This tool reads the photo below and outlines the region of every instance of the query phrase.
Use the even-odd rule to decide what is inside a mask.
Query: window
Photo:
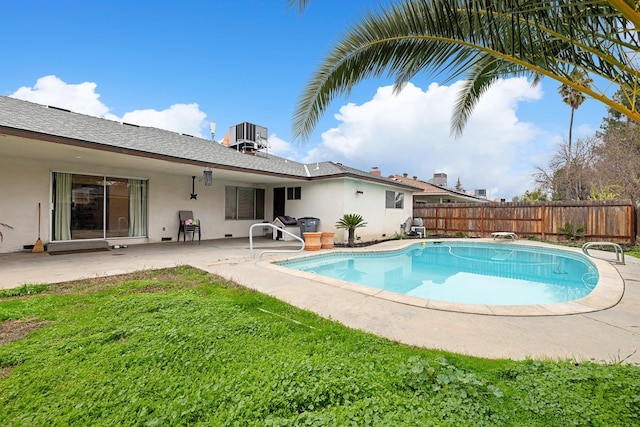
[[[386,209],[404,209],[404,193],[397,192],[391,191],[386,191],[385,204]]]
[[[85,175],[54,172],[52,182],[53,210],[53,240],[70,240],[124,237],[143,237],[147,235],[147,216],[148,208],[146,180],[122,178],[94,175]]]
[[[225,219],[240,220],[249,220],[264,219],[265,203],[265,190],[245,187],[225,186]]]
[[[287,200],[300,200],[301,198],[301,187],[288,187],[287,190]]]

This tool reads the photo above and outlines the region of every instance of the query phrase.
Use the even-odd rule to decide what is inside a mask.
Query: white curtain
[[[147,182],[143,180],[129,179],[128,181],[129,193],[129,229],[128,233],[129,237],[140,236],[146,236],[147,232]]]
[[[54,231],[53,240],[71,240],[71,211],[72,189],[72,174],[66,173],[54,173],[55,187],[54,216]]]

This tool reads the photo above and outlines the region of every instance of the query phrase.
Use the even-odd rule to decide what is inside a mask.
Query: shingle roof
[[[249,156],[223,146],[210,140],[155,128],[126,124],[49,107],[7,97],[0,97],[0,125],[17,129],[92,143],[99,147],[112,147],[143,153],[166,156],[170,158],[191,160],[216,165],[232,166],[236,168],[298,176],[305,176],[303,165],[271,155],[267,158],[260,156]]]
[[[22,131],[88,143],[97,149],[121,149],[133,154],[161,156],[169,160],[177,161],[184,160],[199,162],[214,167],[218,166],[261,173],[274,174],[294,177],[300,179],[318,179],[342,176],[353,176],[398,186],[398,182],[362,171],[331,162],[324,162],[307,165],[270,154],[262,153],[255,155],[247,155],[210,140],[160,129],[123,123],[72,112],[0,95],[0,127],[10,128]]]
[[[430,195],[455,195],[466,198],[487,201],[484,199],[461,192],[442,187],[437,185],[419,180],[416,178],[409,178],[408,176],[400,175],[392,175],[388,178],[402,183],[413,186],[419,189],[418,192]]]

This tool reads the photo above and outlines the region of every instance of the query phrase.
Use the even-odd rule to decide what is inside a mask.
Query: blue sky
[[[546,77],[535,89],[524,79],[508,79],[495,86],[479,104],[461,139],[449,136],[450,110],[458,86],[418,75],[400,95],[391,94],[391,79],[370,80],[357,86],[349,96],[334,100],[311,138],[306,143],[291,140],[291,116],[301,92],[325,54],[360,13],[380,3],[373,0],[314,0],[303,14],[286,8],[286,0],[111,1],[107,2],[23,0],[3,3],[4,22],[0,29],[0,45],[4,59],[0,72],[0,94],[65,108],[82,113],[211,138],[208,123],[216,122],[216,140],[221,140],[232,125],[246,121],[268,127],[271,152],[305,163],[330,160],[365,170],[377,165],[384,175],[407,173],[427,181],[436,173],[446,172],[452,187],[459,178],[465,190],[486,189],[490,198],[510,198],[534,187],[531,174],[536,165],[546,165],[549,156],[567,136],[570,111],[557,94],[559,83]],[[576,113],[573,138],[591,135],[598,129],[607,109],[600,103],[589,98]]]

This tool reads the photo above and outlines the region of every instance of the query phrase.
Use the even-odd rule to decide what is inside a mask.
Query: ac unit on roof
[[[229,147],[241,151],[256,151],[268,147],[268,132],[266,127],[261,126],[246,122],[244,122],[230,127],[229,135]]]

